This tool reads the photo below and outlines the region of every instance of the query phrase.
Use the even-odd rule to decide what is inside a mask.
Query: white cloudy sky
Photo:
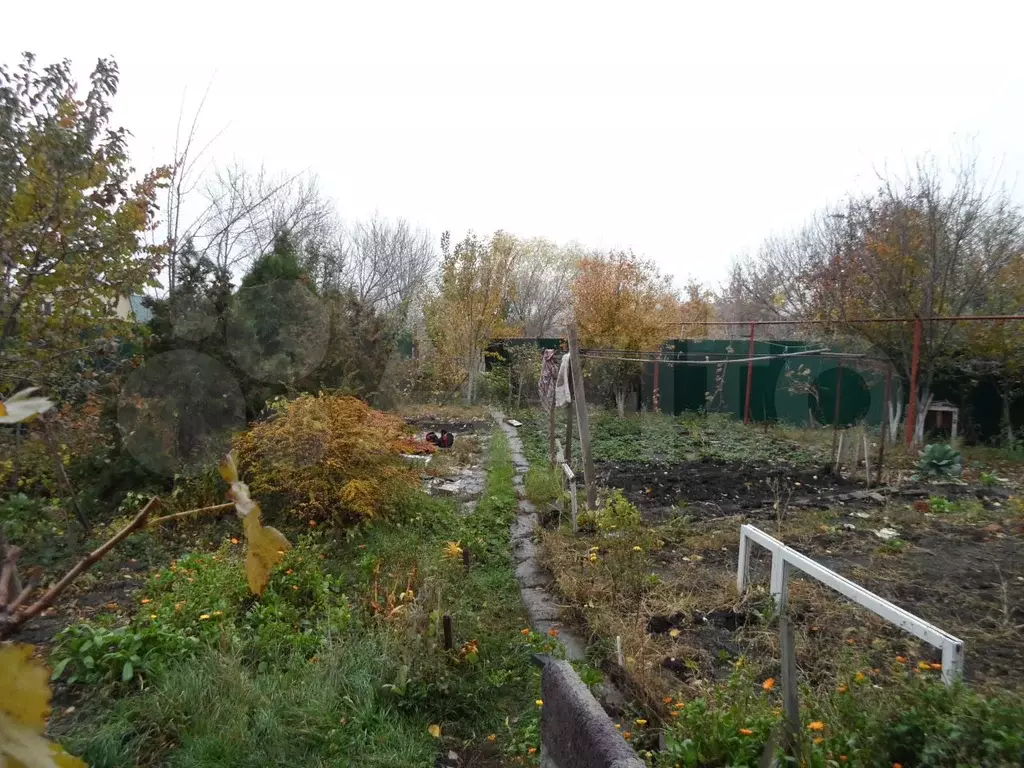
[[[226,128],[210,154],[215,163],[234,159],[279,170],[314,169],[346,219],[373,213],[405,217],[435,232],[502,229],[601,247],[632,247],[681,279],[689,274],[717,284],[733,256],[755,246],[764,236],[796,226],[814,209],[870,182],[876,169],[901,166],[923,152],[943,154],[970,141],[1021,200],[1024,189],[1024,60],[1019,49],[1024,3],[908,2],[710,3],[426,2],[129,2],[5,3],[0,13],[0,61],[13,64],[21,50],[33,50],[43,62],[67,56],[84,70],[100,55],[115,55],[123,72],[116,119],[134,133],[137,166],[167,162],[183,95],[190,108],[212,82],[201,125],[206,138]]]

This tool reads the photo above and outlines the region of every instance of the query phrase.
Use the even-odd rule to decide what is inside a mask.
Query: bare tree
[[[375,215],[369,219],[355,222],[348,230],[345,262],[343,266],[343,281],[353,289],[360,300],[378,311],[389,312],[409,305],[414,296],[425,284],[435,270],[437,258],[429,233],[424,230],[412,227],[409,222],[401,218],[391,220]]]
[[[197,248],[221,268],[240,270],[271,249],[276,235],[286,230],[297,247],[304,248],[307,242],[324,239],[325,231],[336,227],[336,214],[330,201],[323,196],[316,176],[308,173],[272,176],[262,165],[255,173],[236,163],[225,168],[217,170],[205,186],[204,195],[208,203],[207,211],[198,224],[193,237]]]
[[[532,338],[544,337],[563,330],[569,313],[570,303],[570,286],[580,261],[586,254],[582,246],[575,244],[561,246],[542,238],[517,241],[518,254],[512,276],[513,287],[511,293],[510,322],[521,326],[523,335]]]

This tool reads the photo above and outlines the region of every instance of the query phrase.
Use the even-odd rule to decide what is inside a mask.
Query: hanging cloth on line
[[[571,402],[571,396],[569,384],[570,354],[565,352],[562,356],[557,375],[557,380],[555,392],[555,403],[556,407],[560,407]]]
[[[542,355],[542,359],[541,374],[538,387],[540,396],[541,406],[545,413],[550,413],[552,405],[552,394],[558,395],[551,390],[556,389],[559,368],[555,359],[555,351],[550,349],[544,349]]]

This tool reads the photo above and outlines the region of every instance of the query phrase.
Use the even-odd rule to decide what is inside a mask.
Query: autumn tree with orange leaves
[[[902,382],[909,385],[913,363],[914,323],[866,323],[862,321],[896,317],[925,318],[1005,311],[1021,311],[1012,264],[1024,254],[1024,216],[1006,191],[983,180],[972,158],[963,159],[947,169],[926,158],[903,175],[881,178],[875,191],[850,198],[844,206],[819,213],[809,224],[789,238],[773,238],[755,258],[734,268],[726,300],[750,313],[750,319],[768,317],[831,321],[820,330],[843,334],[846,339],[856,339],[892,360]],[[920,415],[927,412],[936,372],[953,357],[985,359],[989,353],[979,337],[982,329],[968,330],[963,322],[927,321],[922,326],[917,397]],[[987,342],[999,347],[1004,342],[991,330]],[[924,418],[919,418],[914,439],[921,441]]]
[[[613,252],[606,255],[596,255],[582,259],[578,273],[572,285],[572,305],[582,347],[618,351],[621,359],[597,363],[599,376],[611,385],[620,417],[624,415],[626,398],[633,390],[640,371],[640,363],[630,359],[639,353],[656,350],[663,339],[672,334],[668,324],[678,322],[680,303],[669,276],[661,275],[654,262],[640,259],[630,252]]]

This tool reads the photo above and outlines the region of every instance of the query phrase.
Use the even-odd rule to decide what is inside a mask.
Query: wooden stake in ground
[[[452,617],[446,613],[443,617],[444,646],[446,651],[452,651],[454,647],[453,630]]]
[[[557,374],[556,379],[552,381],[550,406],[549,411],[548,439],[549,445],[549,465],[552,467],[556,466],[555,445],[555,426],[556,410]]]
[[[793,627],[788,616],[782,613],[779,618],[782,661],[781,680],[786,727],[784,741],[786,752],[799,760],[800,744],[800,718],[797,685],[797,674],[795,640]]]
[[[862,434],[865,468],[866,488],[870,489],[871,485],[871,477],[870,454],[866,431]]]
[[[577,332],[575,325],[569,325],[570,361],[576,407],[576,414],[578,422],[587,498],[587,510],[592,510],[596,508],[596,484],[595,471],[590,448],[589,418],[586,403],[585,392]]]

